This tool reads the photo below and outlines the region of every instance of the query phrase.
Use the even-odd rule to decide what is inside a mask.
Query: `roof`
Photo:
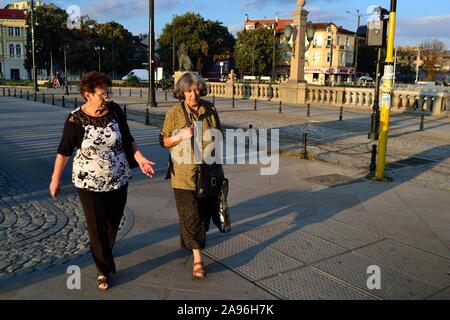
[[[313,23],[313,24],[316,28],[316,30],[326,30],[329,24],[333,25],[338,29],[338,33],[353,35],[356,34],[354,33],[356,32],[345,29],[341,26],[337,26],[335,23],[331,22],[321,22],[317,23]]]
[[[244,23],[247,25],[248,24],[256,24],[271,25],[277,22],[276,21],[275,19],[250,19]],[[284,27],[285,29],[286,24],[292,24],[294,21],[291,19],[279,19],[276,29],[277,32],[280,33],[284,32]]]
[[[10,19],[25,20],[26,18],[25,11],[21,10],[7,9],[0,9],[0,19]]]
[[[341,26],[337,26],[335,23],[329,22],[318,22],[313,24],[316,28],[316,30],[326,30],[328,25],[332,24],[333,25],[337,28],[339,33],[344,34],[354,35],[355,33],[356,32],[345,29]],[[275,23],[277,21],[274,19],[250,19],[246,21],[245,22],[246,25],[251,24],[256,24],[271,25]],[[292,19],[279,19],[276,30],[278,34],[284,32],[284,29],[287,24],[291,24],[295,21]]]

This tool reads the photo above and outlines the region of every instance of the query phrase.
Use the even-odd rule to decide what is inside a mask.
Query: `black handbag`
[[[222,233],[226,233],[231,231],[231,223],[229,209],[227,201],[228,191],[229,190],[228,179],[224,178],[221,185],[219,194],[218,199],[219,209],[217,212],[213,212],[211,217],[212,217],[213,222]]]

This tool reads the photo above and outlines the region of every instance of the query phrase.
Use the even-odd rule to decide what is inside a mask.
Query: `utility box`
[[[367,27],[366,42],[367,46],[380,47],[386,47],[387,29],[388,20],[384,19],[379,19],[381,20],[377,20],[368,22]]]

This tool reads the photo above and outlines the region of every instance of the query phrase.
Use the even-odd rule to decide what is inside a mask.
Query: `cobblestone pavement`
[[[82,210],[76,193],[69,191],[55,199],[50,199],[46,190],[41,192],[27,193],[21,185],[5,172],[0,169],[2,196],[0,202],[0,280],[16,275],[21,275],[38,270],[46,269],[54,265],[63,264],[70,260],[74,260],[89,252],[89,241]],[[119,235],[119,239],[131,228],[133,219],[131,212],[127,211],[121,223]]]

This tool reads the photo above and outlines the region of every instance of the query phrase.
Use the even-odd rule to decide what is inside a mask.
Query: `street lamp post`
[[[333,54],[334,38],[333,31],[331,31],[331,38],[330,47],[329,70],[329,83],[331,87],[332,83],[333,64]]]
[[[33,88],[35,92],[39,91],[38,87],[37,78],[36,60],[35,57],[35,33],[34,26],[35,28],[34,13],[34,0],[31,0],[31,31],[32,51],[32,65],[33,63],[32,70],[33,84]]]
[[[64,46],[64,69],[65,69],[64,73],[65,79],[64,83],[65,87],[65,94],[68,95],[69,95],[68,81],[67,66],[67,51],[68,45]]]
[[[275,81],[276,79],[276,40],[276,36],[277,32],[276,29],[278,25],[279,19],[279,18],[277,15],[275,23],[273,25],[273,36],[274,34],[273,43],[272,62],[272,81]]]
[[[415,81],[416,85],[418,83],[419,75],[419,71],[420,55],[420,48],[417,49],[418,52],[416,62],[416,76]]]
[[[98,69],[100,73],[101,71],[101,52],[105,50],[105,47],[101,46],[96,46],[95,49],[98,53]]]
[[[173,35],[172,33],[172,74],[175,74],[175,70],[176,56],[176,46],[175,27],[175,23],[173,18],[172,26],[173,30],[172,31]]]
[[[358,64],[358,60],[359,42],[359,37],[356,31],[355,36],[355,55],[354,57],[355,73],[354,73],[356,76]],[[355,14],[347,10],[346,9],[346,13],[357,17],[357,31],[359,30],[361,17],[367,16],[370,14],[364,14],[366,15],[361,14],[360,10],[358,9],[357,9]]]
[[[149,70],[148,93],[148,98],[147,107],[157,107],[155,87],[155,45],[154,36],[155,38],[154,31],[154,0],[149,0],[149,59]]]

